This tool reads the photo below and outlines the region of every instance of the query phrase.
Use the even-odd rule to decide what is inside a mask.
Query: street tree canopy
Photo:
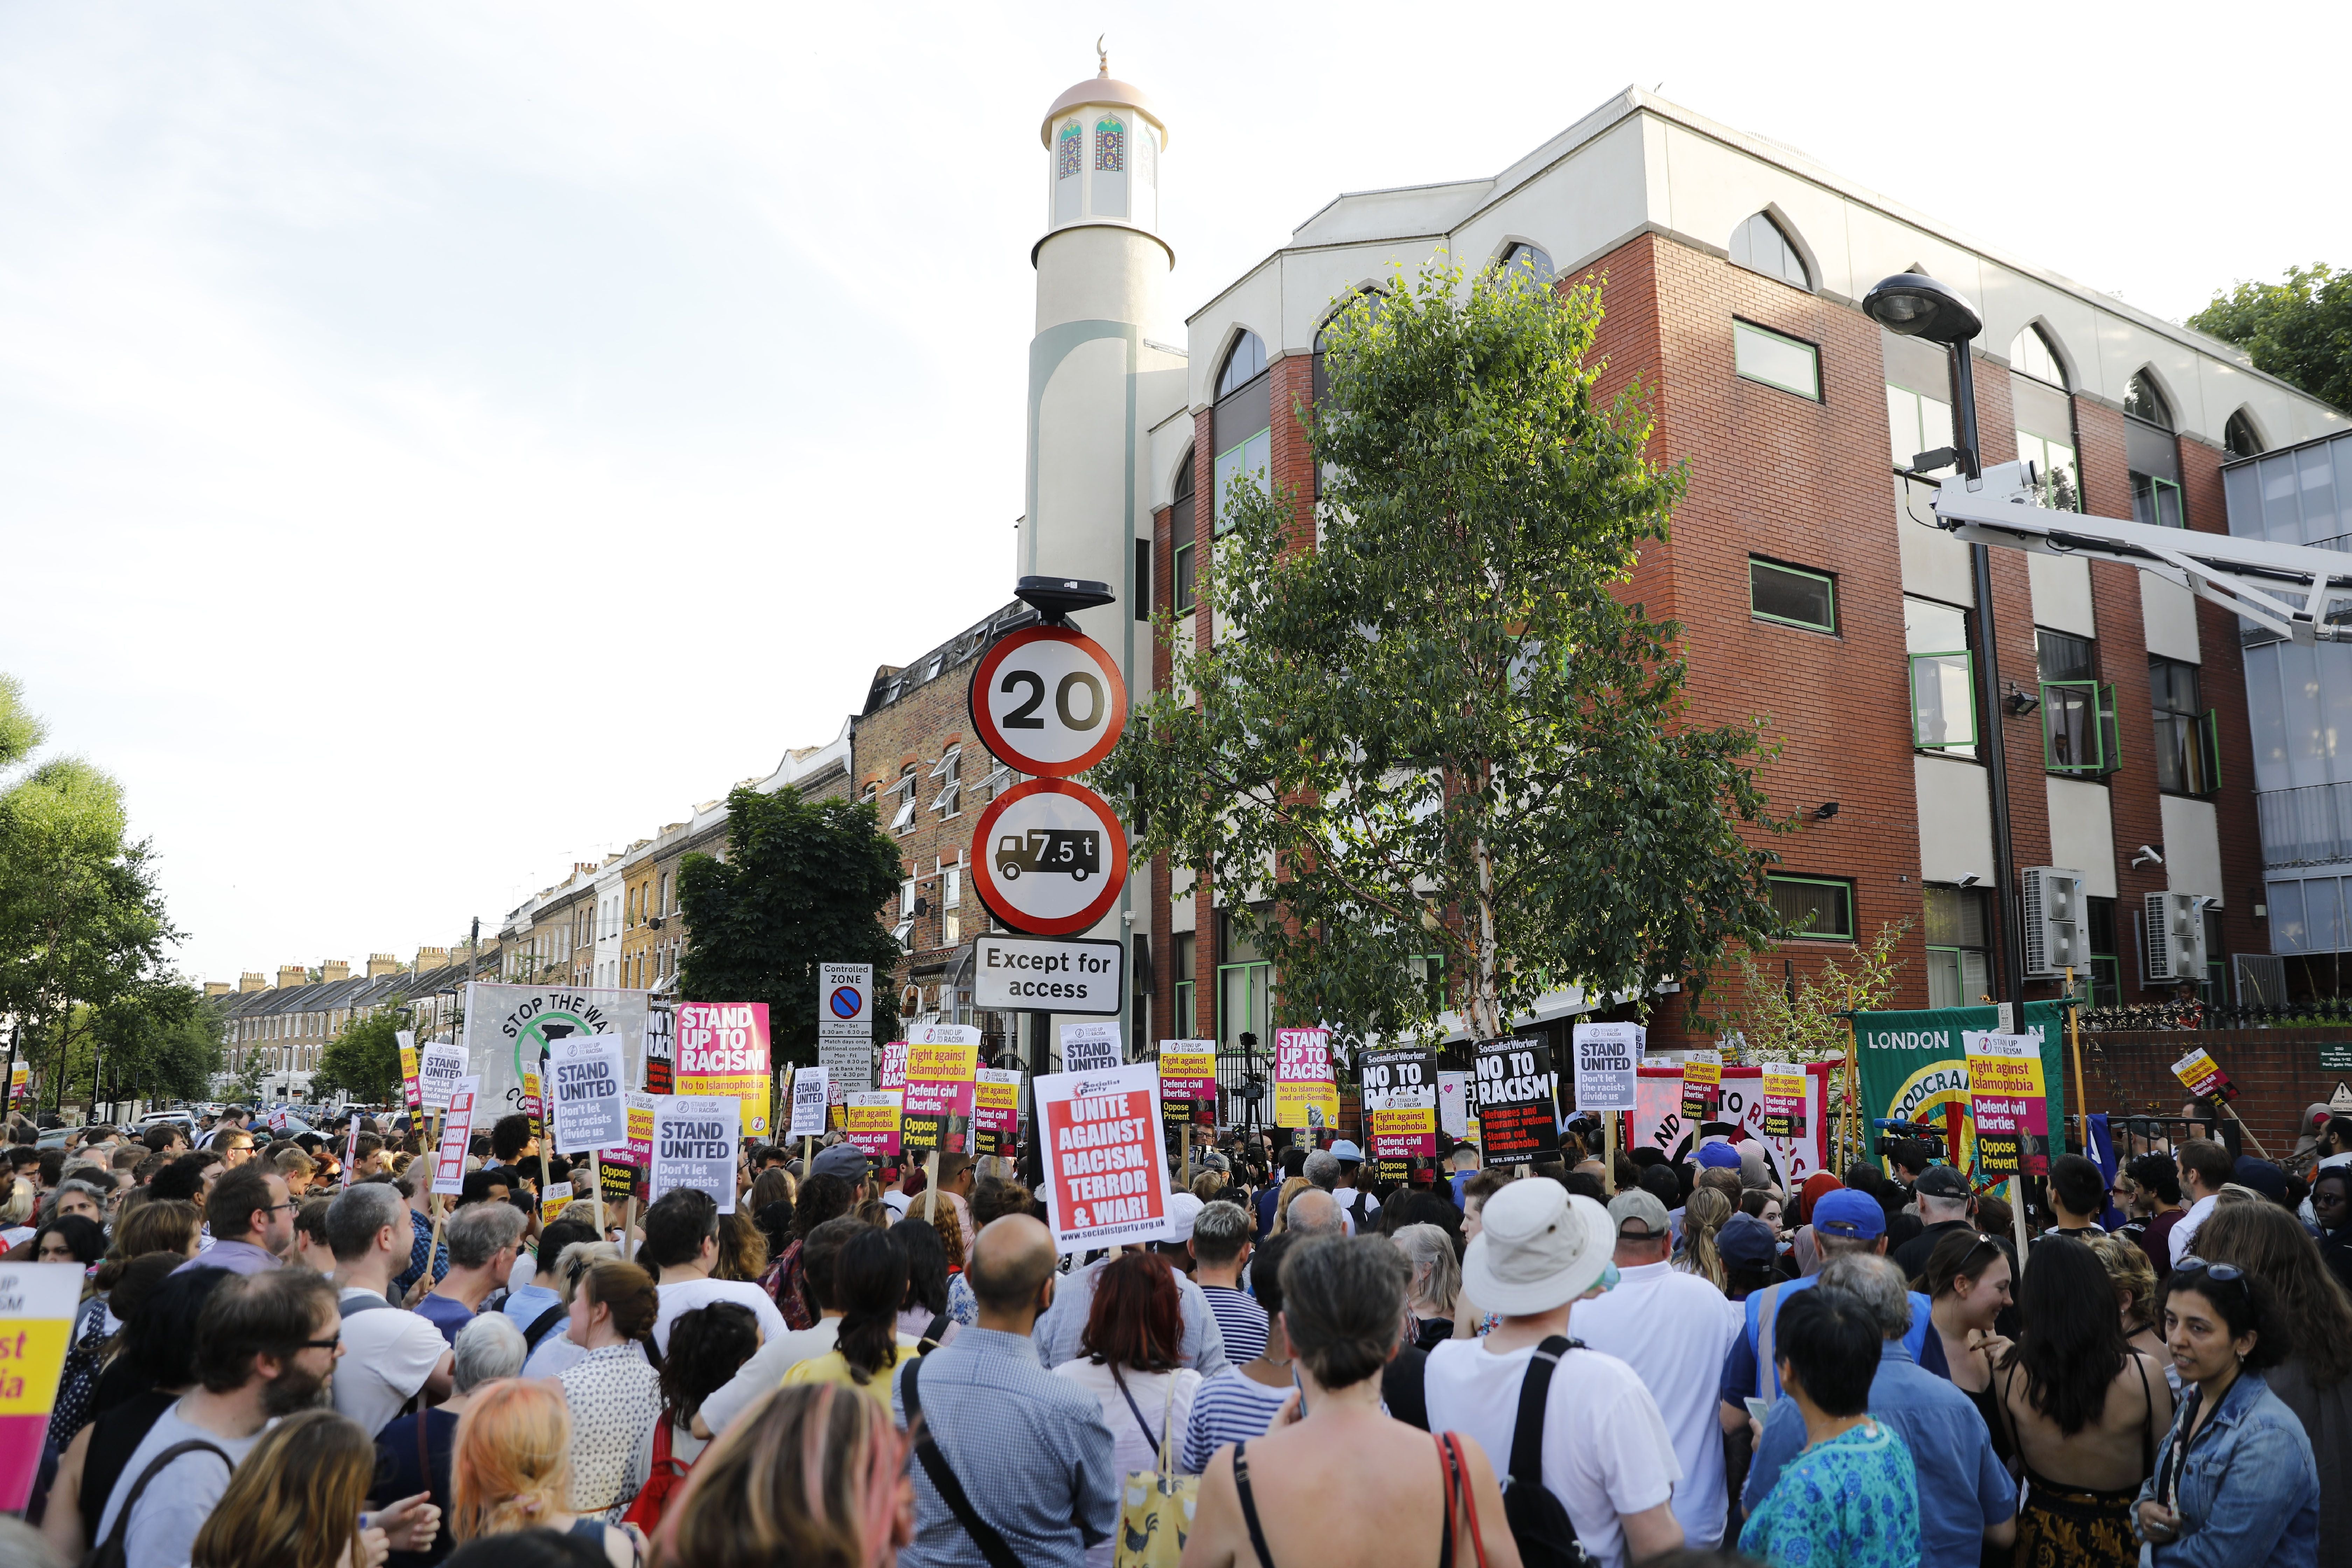
[[[2341,272],[2321,264],[2307,268],[2290,267],[2285,281],[2274,283],[2241,282],[2189,320],[2187,325],[2245,348],[2256,367],[2342,409],[2352,410],[2352,272]]]
[[[1323,482],[1310,541],[1292,491],[1232,485],[1201,597],[1216,636],[1203,648],[1163,617],[1173,678],[1145,704],[1092,782],[1131,804],[1152,852],[1203,872],[1276,968],[1280,1021],[1330,1023],[1360,1037],[1427,1029],[1452,1005],[1478,1037],[1497,1037],[1544,992],[1580,984],[1590,994],[1648,1000],[1661,981],[1696,986],[1727,951],[1768,940],[1775,925],[1762,871],[1775,857],[1747,843],[1739,826],[1767,823],[1758,728],[1696,725],[1685,712],[1677,626],[1650,621],[1629,590],[1638,548],[1664,535],[1685,476],[1644,456],[1652,422],[1635,392],[1601,401],[1591,353],[1601,310],[1598,289],[1464,285],[1460,272],[1437,268],[1344,308],[1326,331],[1328,393],[1301,418]],[[1447,997],[1422,977],[1441,958]]]
[[[351,1021],[323,1048],[310,1079],[310,1093],[318,1099],[339,1089],[362,1103],[399,1104],[403,1085],[397,1035],[404,1023],[398,1010],[402,999],[396,995],[376,1010]]]
[[[879,920],[886,904],[898,897],[902,874],[898,848],[879,828],[872,805],[839,799],[809,802],[789,788],[770,795],[746,784],[730,792],[727,858],[688,855],[679,869],[679,902],[692,937],[678,970],[680,996],[690,1001],[768,1003],[776,1062],[814,1062],[819,963],[871,963],[879,983],[886,980],[902,952]],[[877,983],[872,1005],[878,1039],[896,1037],[897,997],[888,984]]]

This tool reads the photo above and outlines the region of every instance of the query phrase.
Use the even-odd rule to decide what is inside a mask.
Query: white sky
[[[1828,167],[2080,281],[2178,319],[2231,281],[2352,255],[2339,141],[2345,13],[2330,5],[2138,8],[1995,4],[1940,11],[1948,65],[1896,69],[1872,36],[1884,7],[1275,5],[914,5],[362,4],[10,4],[0,19],[0,668],[22,678],[55,739],[124,780],[138,833],[152,836],[193,977],[445,943],[552,880],[835,732],[877,663],[904,662],[1009,595],[1042,176],[1038,121],[1108,30],[1114,72],[1150,91],[1172,127],[1162,178],[1180,316],[1268,251],[1336,192],[1492,174],[1629,83],[1805,150]]]

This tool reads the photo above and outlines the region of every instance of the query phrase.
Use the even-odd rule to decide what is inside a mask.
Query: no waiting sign
[[[871,1003],[872,965],[868,964],[819,963],[817,1011],[819,1038],[870,1038],[872,1031]]]
[[[1049,777],[1069,777],[1087,770],[1108,754],[1122,732],[1128,713],[1128,693],[1116,661],[1099,644],[1071,627],[1047,625],[1026,628],[998,639],[975,666],[968,694],[970,714],[982,741],[998,759],[1024,773]]]

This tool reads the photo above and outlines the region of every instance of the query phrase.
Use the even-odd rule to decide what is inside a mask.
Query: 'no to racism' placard
[[[1163,1158],[1156,1067],[1143,1062],[1091,1074],[1069,1073],[1040,1076],[1032,1086],[1044,1139],[1047,1205],[1058,1248],[1065,1253],[1159,1239],[1170,1233],[1167,1161]]]
[[[1380,1163],[1381,1179],[1404,1180],[1409,1172],[1406,1161],[1435,1156],[1438,1128],[1437,1079],[1434,1054],[1427,1050],[1402,1049],[1366,1051],[1361,1063],[1361,1100],[1370,1145],[1368,1155]]]
[[[1552,1068],[1548,1046],[1538,1041],[1507,1038],[1478,1042],[1475,1055],[1475,1089],[1482,1154],[1486,1164],[1522,1164],[1558,1155],[1560,1150]]]

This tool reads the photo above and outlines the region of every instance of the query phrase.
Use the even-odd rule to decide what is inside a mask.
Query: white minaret
[[[1036,275],[1035,333],[1030,350],[1025,512],[1020,534],[1017,573],[1104,580],[1119,595],[1119,602],[1076,617],[1086,632],[1120,657],[1132,687],[1144,641],[1137,637],[1135,540],[1150,538],[1149,426],[1181,403],[1182,354],[1147,343],[1144,333],[1158,323],[1173,251],[1158,235],[1160,164],[1167,131],[1139,89],[1108,77],[1106,56],[1099,75],[1061,93],[1040,125],[1046,155],[1046,228],[1031,254]]]

